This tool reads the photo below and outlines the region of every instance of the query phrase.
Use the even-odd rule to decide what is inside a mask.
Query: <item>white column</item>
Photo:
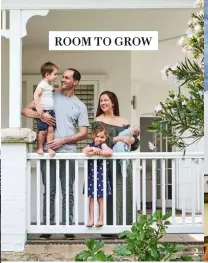
[[[2,156],[1,182],[2,188],[1,195],[2,193],[1,206],[1,251],[16,251],[16,252],[24,250],[25,242],[27,237],[26,226],[26,196],[27,188],[26,190],[27,170],[27,143],[32,143],[35,139],[35,133],[28,129],[4,129],[1,131],[2,137],[2,144],[1,148]]]
[[[10,10],[10,28],[6,30],[6,12],[4,9],[3,12],[4,19],[3,20],[2,31],[1,33],[3,37],[9,38],[9,52],[10,50],[9,59],[9,128],[21,128],[21,118],[22,96],[22,37],[27,36],[26,25],[28,20],[33,16],[37,15],[46,16],[50,10]]]
[[[22,96],[22,50],[21,27],[21,11],[19,10],[11,10],[10,13],[10,50],[9,63],[10,61],[9,68],[9,123],[9,127],[14,128],[21,127],[21,118]]]

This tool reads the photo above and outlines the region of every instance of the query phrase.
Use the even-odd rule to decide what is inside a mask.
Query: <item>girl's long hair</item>
[[[93,128],[92,133],[92,138],[96,136],[96,134],[101,133],[99,132],[104,132],[104,133],[106,137],[107,140],[109,135],[108,133],[108,129],[107,129],[106,125],[102,124],[98,124]]]

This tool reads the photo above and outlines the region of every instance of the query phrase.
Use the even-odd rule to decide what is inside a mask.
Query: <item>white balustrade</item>
[[[128,225],[128,216],[129,209],[132,209],[132,222],[136,222],[139,218],[141,214],[152,214],[157,210],[161,210],[164,215],[170,210],[172,214],[170,219],[171,223],[166,232],[173,233],[199,233],[203,232],[203,198],[201,198],[201,193],[203,185],[203,153],[187,152],[185,156],[181,153],[167,153],[156,152],[152,153],[134,153],[126,154],[120,153],[114,154],[112,158],[102,158],[94,156],[89,158],[80,153],[71,154],[59,153],[52,159],[48,155],[40,156],[34,153],[28,153],[27,170],[28,177],[27,186],[27,233],[117,233],[126,229],[130,229],[131,225]],[[97,199],[97,163],[99,159],[103,159],[103,191],[104,195],[103,200],[104,223],[103,227],[86,227],[89,218],[88,181],[88,159],[93,160],[94,174],[94,222],[97,222],[99,210]],[[55,212],[55,221],[53,225],[50,225],[50,203],[51,199],[50,186],[51,181],[50,172],[50,161],[53,160],[56,164],[56,181]],[[108,205],[107,187],[108,177],[108,162],[110,162],[113,182],[111,186],[113,192],[112,203],[113,207],[112,214],[112,225],[108,225],[106,210]],[[70,160],[74,160],[75,166],[74,195],[74,200],[73,225],[69,224],[70,198],[70,188],[69,184],[70,178]],[[64,163],[66,170],[65,176],[66,190],[66,224],[62,224],[62,208],[61,204],[62,196],[60,178],[60,166]],[[43,225],[43,209],[41,193],[43,192],[43,188],[41,180],[41,162],[46,162],[46,223]],[[128,172],[130,168],[132,171],[132,203],[129,203],[127,192]],[[121,190],[117,184],[117,180],[118,176],[122,176],[122,187],[121,204],[118,203],[116,192]],[[150,173],[151,177],[151,191],[147,187],[147,180]],[[122,216],[121,220],[122,224],[118,224],[119,216],[118,212],[122,208]],[[151,192],[151,207],[149,207],[147,194]],[[147,160],[151,160],[151,170],[147,165]],[[33,187],[32,180],[35,176],[36,187]],[[122,165],[120,168],[118,160],[122,160]],[[35,221],[32,215],[36,211]],[[84,192],[82,196],[81,190],[84,186]],[[121,175],[118,169],[123,170]],[[129,168],[129,160],[132,166]],[[160,170],[158,170],[157,164],[159,164]],[[34,167],[37,172],[34,174]],[[191,197],[188,196],[191,190]],[[36,210],[33,208],[36,204]],[[168,167],[168,162],[171,167]],[[190,179],[188,183],[187,178]]]

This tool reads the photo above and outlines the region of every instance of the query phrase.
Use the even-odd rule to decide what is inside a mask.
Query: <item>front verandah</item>
[[[27,171],[28,173],[27,164],[28,157],[26,142],[33,142],[32,133],[28,131],[26,135],[22,134],[21,129],[16,130],[19,134],[17,139],[15,134],[10,135],[10,139],[3,140],[2,151],[3,166],[2,169],[2,177],[3,194],[4,198],[2,208],[3,208],[2,231],[3,250],[23,250],[26,239],[26,234],[30,232],[35,232],[39,231],[35,225],[36,229],[35,231],[32,224],[29,226],[31,230],[27,230],[28,221],[26,221],[26,215],[28,211],[25,206],[28,205],[26,194],[28,194],[27,181],[28,183]],[[10,37],[10,72],[15,72],[15,75],[10,73],[10,92],[9,103],[10,107],[9,126],[12,128],[21,127],[21,119],[20,115],[21,103],[21,52],[21,38],[24,34],[24,30],[20,31],[20,27],[25,27],[22,23],[28,19],[33,12],[25,12],[24,19],[20,20],[20,10],[13,11],[11,13],[11,20],[9,32],[3,31],[6,35]],[[203,227],[203,223],[198,227],[198,223],[196,213],[196,205],[193,201],[191,220],[191,228],[194,224],[194,231],[200,231]],[[84,232],[86,231],[77,224],[70,231],[77,229],[75,232]],[[163,199],[161,200],[163,212],[165,212],[165,191],[163,187]],[[182,217],[183,223],[186,224],[186,211],[183,209]],[[143,213],[145,213],[145,191],[144,189],[142,199],[144,204],[143,207]],[[53,231],[60,233],[60,226],[58,224]],[[182,206],[185,207],[186,203],[183,196]],[[145,181],[143,178],[142,183],[145,190]],[[154,198],[156,193],[155,188],[153,188]],[[141,177],[145,178],[145,173],[143,173]],[[61,231],[62,232],[68,231],[68,228]],[[45,225],[44,231],[48,231]],[[111,233],[115,232],[112,227]],[[13,164],[11,167],[11,160],[13,160]],[[177,216],[175,216],[175,221],[177,222]],[[107,233],[110,229],[106,228]],[[164,184],[164,175],[163,177],[163,186]],[[181,228],[185,229],[182,224]],[[178,189],[176,185],[174,189]],[[126,228],[125,224],[122,228]],[[7,134],[11,132],[10,129]],[[177,207],[173,205],[174,208]]]
[[[118,233],[132,226],[127,225],[125,213],[127,201],[125,190],[122,195],[123,215],[123,220],[121,225],[117,225],[116,220],[116,197],[114,194],[113,207],[113,226],[106,225],[106,214],[104,220],[104,226],[101,228],[87,228],[85,225],[87,221],[88,211],[88,197],[84,194],[81,202],[78,197],[79,184],[87,183],[87,158],[80,153],[74,154],[57,154],[55,158],[58,166],[60,160],[74,159],[75,160],[74,221],[74,225],[61,225],[61,222],[58,211],[61,211],[59,199],[61,193],[57,187],[56,191],[56,218],[55,225],[49,225],[49,210],[47,210],[47,221],[46,225],[41,225],[41,217],[42,213],[40,209],[41,203],[41,196],[37,195],[35,200],[37,224],[31,223],[31,209],[34,208],[31,204],[31,171],[30,166],[32,158],[35,162],[40,163],[40,159],[45,159],[49,161],[50,157],[46,155],[42,157],[34,153],[27,153],[27,143],[34,141],[35,134],[28,129],[16,129],[14,134],[14,129],[6,129],[2,131],[2,219],[2,251],[23,251],[27,238],[27,234],[44,233],[58,234],[63,233],[86,234]],[[172,210],[171,224],[166,232],[171,233],[203,233],[203,197],[200,193],[204,183],[203,172],[203,153],[187,152],[184,157],[182,152],[177,153],[147,153],[115,154],[113,157],[115,163],[117,159],[129,159],[133,160],[132,177],[132,198],[133,202],[132,211],[132,221],[135,222],[140,213],[137,212],[141,210],[143,214],[149,212],[146,206],[146,160],[152,160],[152,185],[151,189],[152,193],[152,213],[157,209],[156,198],[157,191],[156,186],[157,175],[156,174],[156,160],[161,160],[162,164],[162,181],[161,188],[162,196],[161,209],[164,215],[167,211],[165,187],[166,183],[165,159],[170,159],[172,163]],[[82,222],[85,224],[79,225],[79,207],[80,203],[84,203],[84,216]],[[84,179],[81,183],[79,176],[79,162],[84,162]],[[40,194],[40,169],[36,169],[37,180],[35,187]],[[176,179],[178,171],[183,171],[179,176],[185,179],[178,184]],[[192,192],[190,200],[187,200],[185,192]],[[137,160],[141,160],[142,170],[137,164]],[[126,177],[123,176],[123,188],[125,188]],[[190,177],[191,186],[187,184],[187,177]],[[47,207],[49,207],[49,195],[47,195]],[[59,182],[58,169],[57,171],[57,186]],[[106,207],[106,197],[104,197],[104,207]],[[176,213],[180,207],[181,215]],[[116,177],[115,169],[112,176]],[[181,166],[176,166],[179,160]],[[125,175],[125,160],[124,162],[124,175]],[[184,174],[184,167],[188,168]],[[113,188],[115,192],[116,186],[115,184]],[[49,170],[47,173],[49,178]],[[176,193],[180,193],[179,197]],[[11,166],[11,159],[13,162]]]

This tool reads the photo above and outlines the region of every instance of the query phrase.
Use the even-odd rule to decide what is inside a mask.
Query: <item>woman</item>
[[[119,110],[119,106],[117,96],[113,92],[109,91],[105,91],[100,94],[98,105],[95,122],[92,123],[93,127],[100,123],[106,125],[108,132],[109,136],[107,144],[111,149],[116,142],[121,141],[131,146],[131,150],[136,150],[139,146],[139,142],[138,138],[131,137],[127,136],[118,136],[119,133],[125,129],[127,129],[129,125],[128,121],[124,118],[120,117]],[[116,199],[117,213],[116,217],[118,226],[122,224],[123,217],[122,206],[122,188],[122,180],[123,180],[120,167],[119,162],[117,162],[116,173]],[[132,172],[128,170],[128,175],[126,179],[126,213],[126,224],[128,225],[132,224]],[[107,196],[107,224],[112,226],[113,222],[113,196],[113,192],[111,196]],[[113,174],[112,163],[111,161],[109,178],[111,184],[111,188],[113,188]]]

